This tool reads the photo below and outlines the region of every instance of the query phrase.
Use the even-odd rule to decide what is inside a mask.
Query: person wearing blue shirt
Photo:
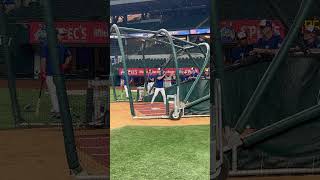
[[[150,94],[152,93],[152,89],[154,85],[155,79],[155,75],[154,77],[152,69],[149,69],[147,77],[147,83],[148,81],[147,86],[147,93]]]
[[[246,33],[244,32],[240,32],[237,34],[238,40],[238,45],[234,48],[231,50],[230,59],[230,60],[232,64],[237,63],[243,59],[244,59],[250,55],[250,53],[253,49],[253,45],[249,44]]]
[[[185,70],[184,72],[183,70],[183,74],[182,72],[180,79],[181,77],[181,82],[184,82],[189,80],[190,75],[189,75],[187,70]]]
[[[151,104],[153,104],[154,101],[157,96],[158,96],[159,92],[162,94],[164,104],[166,104],[166,96],[165,92],[164,85],[165,71],[164,73],[162,69],[160,69],[160,71],[156,79],[155,86],[155,90],[154,94],[152,98]]]
[[[280,35],[274,33],[273,28],[272,22],[268,20],[262,20],[259,25],[260,25],[260,31],[262,35],[262,36],[258,41],[252,53],[261,54],[275,54],[281,46],[283,40],[282,39]]]
[[[41,70],[40,75],[41,80],[46,81],[47,86],[49,94],[51,99],[52,107],[51,112],[53,117],[58,118],[60,118],[60,113],[57,95],[56,92],[56,87],[54,83],[53,78],[54,75],[52,65],[53,65],[52,61],[53,61],[49,56],[49,50],[47,42],[43,42],[41,46],[41,59],[40,66]],[[56,34],[57,32],[58,48],[59,62],[62,74],[66,69],[70,68],[69,67],[72,59],[71,53],[62,43],[62,39],[66,34],[65,32],[56,30]]]
[[[191,70],[189,79],[196,79],[197,78],[198,74],[195,69],[196,68],[192,67]]]

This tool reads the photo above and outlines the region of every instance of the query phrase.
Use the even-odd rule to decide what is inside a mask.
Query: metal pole
[[[219,13],[218,0],[212,0],[211,3],[211,26],[210,30],[211,36],[210,40],[211,38],[210,44],[211,42],[211,47],[214,48],[210,57],[215,59],[216,65],[215,70],[214,72],[213,69],[213,64],[214,63],[210,63],[211,74],[212,74],[213,71],[214,73],[215,74],[210,76],[215,78],[213,78],[210,85],[211,87],[211,93],[209,93],[216,96],[218,95],[215,88],[215,81],[219,81],[221,82],[221,86],[223,85],[224,71],[223,53],[221,41],[221,35],[219,27]],[[211,175],[216,174],[219,170],[220,166],[215,163],[217,163],[216,158],[217,155],[216,140],[218,137],[216,136],[217,132],[215,132],[215,126],[217,126],[217,122],[215,117],[213,108],[215,104],[215,98],[211,97],[210,110],[211,114],[210,121],[211,126],[210,135],[211,135],[210,140],[210,149],[211,154],[210,165],[210,173]],[[220,99],[222,103],[223,101],[223,93],[221,90]],[[213,60],[209,61],[213,62]],[[219,107],[222,108],[223,111],[223,107]]]
[[[210,98],[210,92],[209,94],[196,100],[185,105],[185,109],[186,108],[193,106],[202,102],[206,100],[209,100]]]
[[[180,85],[180,79],[178,78],[179,76],[179,67],[178,62],[176,49],[175,49],[172,37],[167,30],[163,29],[159,30],[160,33],[164,33],[165,35],[168,39],[171,45],[171,49],[173,54],[173,59],[175,64],[176,74],[177,79],[176,77],[177,92],[176,90],[177,94],[177,102],[180,102],[180,89],[179,91]]]
[[[316,174],[320,173],[320,168],[289,168],[285,169],[267,169],[249,170],[229,171],[230,176],[238,176],[236,177],[245,176],[258,176],[277,175],[286,175],[291,174],[289,175],[307,174]]]
[[[144,40],[142,47],[142,58],[144,59],[142,59],[144,66],[144,92],[148,91],[147,90],[147,86],[148,82],[147,83],[148,80],[146,72],[146,68],[145,57],[145,51],[146,43]]]
[[[205,61],[201,69],[199,74],[196,79],[193,83],[184,100],[184,102],[187,102],[189,98],[195,87],[199,81],[201,76],[199,75],[203,74],[204,71],[206,67],[210,60],[210,46],[206,43],[201,43],[201,45],[205,46],[207,50]]]
[[[112,62],[111,60],[110,67],[110,78],[113,92],[114,100],[117,101],[117,99],[118,101],[115,87],[114,76],[114,71],[113,73],[114,69],[112,63]]]
[[[194,64],[197,68],[201,69],[200,65],[194,60],[190,53],[188,49],[185,49],[185,51],[190,59],[191,59]],[[209,48],[210,50],[210,47]],[[205,57],[206,59],[206,56]]]
[[[271,11],[275,13],[279,18],[283,25],[285,26],[286,32],[286,34],[289,29],[290,25],[288,18],[287,18],[288,16],[284,14],[277,4],[272,0],[268,0],[267,2],[269,3]],[[301,33],[299,33],[298,39],[298,43],[300,47],[305,53],[307,48],[302,38]]]
[[[316,105],[303,111],[293,115],[273,124],[257,131],[247,136],[243,139],[243,142],[245,146],[249,146],[267,139],[277,134],[288,130],[298,125],[314,119],[320,116],[320,105]]]
[[[313,0],[304,0],[302,1],[300,9],[290,30],[287,36],[284,41],[282,46],[278,52],[275,56],[269,67],[266,71],[249,101],[246,107],[242,113],[235,127],[235,128],[238,132],[242,132],[244,129],[253,111],[257,105],[262,96],[265,92],[267,87],[275,75],[280,66],[283,62],[291,45],[299,31],[301,26],[303,23],[313,3]]]
[[[49,58],[52,60],[48,62],[51,63],[54,76],[54,82],[56,86],[57,93],[62,120],[64,137],[65,148],[68,164],[71,171],[76,175],[82,172],[82,168],[80,165],[76,148],[73,129],[72,119],[70,111],[68,99],[66,91],[64,76],[61,74],[60,69],[59,54],[57,46],[57,41],[56,32],[53,20],[52,4],[52,0],[46,0],[42,2],[44,6],[44,11],[47,35],[48,39],[49,51]]]
[[[131,115],[133,116],[137,115],[135,113],[133,101],[132,94],[129,81],[128,74],[128,70],[126,62],[126,57],[122,41],[122,39],[120,31],[117,25],[115,24],[113,25],[112,26],[110,31],[112,34],[113,30],[117,33],[116,34],[118,39],[118,42],[123,62],[123,66],[124,76],[127,83],[128,94],[129,96],[129,100]]]
[[[10,47],[9,49],[10,43],[10,39],[8,35],[8,21],[7,23],[8,18],[6,13],[5,12],[4,4],[1,4],[0,17],[0,27],[2,40],[1,41],[2,44],[0,44],[2,47],[4,54],[4,59],[6,63],[7,67],[8,77],[8,86],[10,94],[12,113],[14,122],[14,126],[17,127],[22,120],[21,114],[18,101],[16,89],[15,72],[14,74],[12,59],[10,53]]]

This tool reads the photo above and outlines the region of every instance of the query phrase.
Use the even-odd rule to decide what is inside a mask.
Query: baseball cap
[[[246,33],[242,31],[237,34],[238,39],[242,39],[247,37]]]
[[[262,27],[272,27],[272,22],[269,20],[261,20],[259,24],[261,28]]]
[[[307,32],[311,33],[315,32],[315,27],[312,25],[307,25],[309,26],[305,27],[304,31]]]

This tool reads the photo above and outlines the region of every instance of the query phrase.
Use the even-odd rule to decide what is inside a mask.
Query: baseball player
[[[121,86],[123,86],[126,94],[126,98],[129,98],[129,95],[127,86],[127,82],[123,74],[121,81]],[[129,75],[128,79],[129,77],[129,83],[133,82],[132,81],[132,78],[131,80]]]
[[[147,82],[148,80],[147,89],[147,93],[150,94],[152,93],[152,89],[154,85],[155,79],[155,75],[154,77],[152,69],[149,69],[148,73]]]
[[[172,86],[172,77],[170,73],[168,72],[165,73],[164,82],[164,87],[167,88]]]
[[[47,42],[43,42],[41,49],[40,76],[41,80],[46,81],[47,86],[49,94],[51,99],[52,107],[51,111],[52,117],[56,118],[60,118],[60,113],[57,95],[56,91],[56,87],[53,80],[54,72],[53,74],[52,61],[55,61],[51,59],[50,60],[48,46]],[[62,43],[62,38],[67,34],[66,32],[57,30],[57,32],[56,30],[58,42],[59,62],[61,70],[62,73],[69,68],[72,58],[71,53]]]
[[[159,92],[161,93],[163,98],[164,104],[166,104],[166,96],[165,92],[164,85],[165,72],[162,71],[164,70],[160,70],[160,71],[156,79],[155,86],[155,92],[152,98],[151,104],[153,104],[153,103]]]

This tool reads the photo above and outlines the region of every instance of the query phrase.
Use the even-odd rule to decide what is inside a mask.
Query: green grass
[[[52,119],[50,117],[51,102],[48,93],[43,93],[41,98],[41,102],[39,116],[37,117],[34,112],[38,98],[39,90],[35,89],[17,89],[18,102],[19,102],[21,113],[22,118],[28,122],[33,123],[48,123],[56,121],[58,120]],[[1,98],[0,105],[0,129],[10,128],[14,127],[14,121],[12,115],[11,107],[10,96],[8,89],[0,89],[0,100]],[[69,104],[71,109],[72,115],[78,114],[81,117],[77,117],[73,116],[74,120],[84,119],[85,115],[86,107],[86,96],[82,95],[69,95]],[[29,104],[31,104],[30,111],[25,111],[24,107]]]
[[[125,91],[120,89],[116,89],[117,100],[120,101],[128,101],[127,97],[126,99]],[[114,94],[112,89],[110,89],[110,102],[116,102],[115,97],[114,99]],[[132,91],[133,100],[135,101],[137,96],[137,92]]]
[[[0,128],[9,128],[13,126],[13,119],[11,113],[9,94],[7,90],[3,89],[0,89],[0,123]]]
[[[126,127],[119,129],[111,130],[111,173],[111,179],[116,180],[175,180],[202,180],[209,179],[209,161],[210,157],[209,146],[209,126],[185,126],[181,127]]]

